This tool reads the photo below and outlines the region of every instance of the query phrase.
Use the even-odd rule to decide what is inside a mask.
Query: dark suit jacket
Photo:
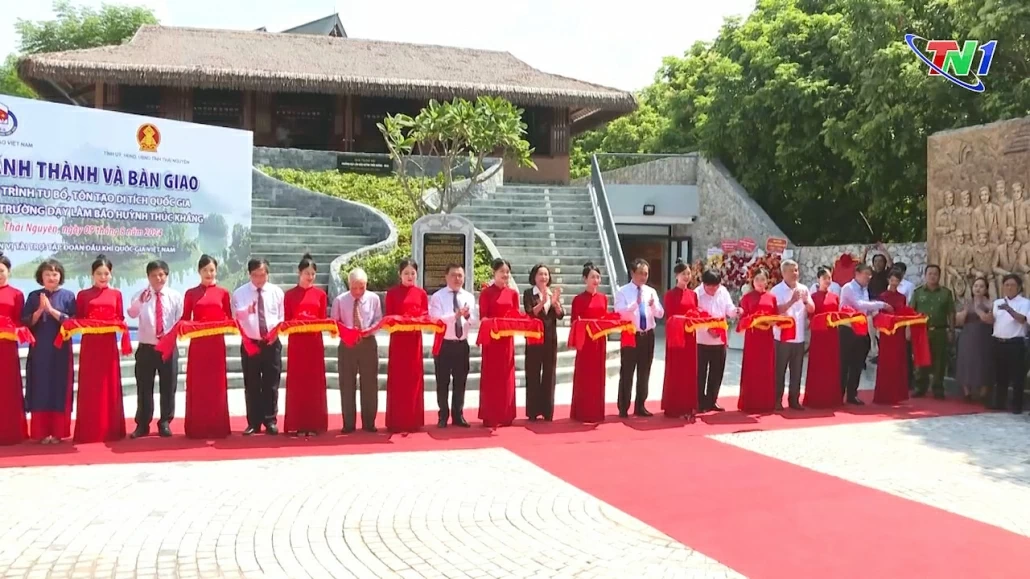
[[[544,328],[544,338],[545,344],[557,344],[557,340],[556,321],[564,317],[564,310],[558,310],[553,306],[548,310],[541,310],[535,317],[542,320]],[[524,291],[523,296],[523,303],[524,309],[527,315],[534,316],[533,311],[534,307],[539,304],[543,296],[535,296],[531,287]]]

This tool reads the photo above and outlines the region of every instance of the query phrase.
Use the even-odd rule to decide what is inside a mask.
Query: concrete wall
[[[634,185],[610,184],[606,182],[605,187],[613,217],[617,224],[656,224],[667,223],[671,220],[684,222],[699,217],[699,203],[698,188],[694,185]],[[655,213],[652,217],[643,215],[643,207],[647,203],[655,206]]]
[[[603,172],[602,174],[605,185],[628,185],[632,184],[647,185],[698,185],[697,170],[699,157],[696,153],[682,156],[671,156]],[[587,179],[580,180],[585,184]]]
[[[254,147],[253,162],[254,166],[265,166],[278,169],[289,168],[308,171],[316,171],[335,170],[337,166],[337,152],[299,149],[290,149],[267,147]]]

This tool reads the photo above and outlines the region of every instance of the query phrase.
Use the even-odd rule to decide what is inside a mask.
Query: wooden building
[[[510,181],[568,183],[570,137],[635,109],[637,103],[631,93],[539,71],[506,52],[501,52],[348,38],[339,19],[335,15],[280,33],[155,26],[144,26],[124,45],[27,56],[18,63],[18,74],[46,100],[254,131],[255,145],[361,152],[387,152],[376,125],[385,115],[395,113],[416,114],[429,100],[488,95],[504,97],[525,110],[524,119],[539,171],[506,167],[505,178]]]

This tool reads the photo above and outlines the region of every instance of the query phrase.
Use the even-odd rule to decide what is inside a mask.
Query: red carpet
[[[655,437],[648,440],[622,440],[603,445],[535,445],[515,450],[518,454],[576,486],[752,579],[977,578],[1024,578],[1030,575],[1030,539],[992,526],[706,438]]]
[[[688,424],[683,420],[665,418],[659,414],[649,419],[618,419],[615,405],[609,405],[607,422],[597,426],[568,421],[569,406],[556,408],[556,421],[552,423],[531,423],[523,419],[516,422],[515,426],[492,431],[479,426],[474,408],[465,413],[472,425],[470,429],[436,427],[436,411],[426,412],[426,430],[408,435],[390,435],[383,430],[384,414],[378,416],[379,434],[359,432],[341,436],[342,418],[338,415],[330,415],[330,433],[306,439],[280,435],[276,437],[261,435],[246,437],[239,435],[246,426],[244,417],[233,417],[232,424],[234,435],[224,440],[210,441],[187,439],[182,434],[183,421],[178,419],[171,424],[177,436],[166,440],[155,435],[143,439],[125,440],[104,444],[73,445],[68,441],[54,446],[29,443],[12,446],[0,446],[0,468],[82,464],[247,459],[273,457],[505,447],[513,450],[528,446],[638,440],[664,439],[682,441],[691,437],[752,430],[769,430],[838,424],[965,414],[981,412],[982,408],[955,401],[920,399],[895,407],[871,405],[860,407],[849,406],[833,411],[807,410],[760,416],[749,416],[736,412],[714,413],[700,416],[695,424]],[[724,397],[721,401],[728,409],[736,406],[736,398]],[[129,419],[127,428],[130,433],[136,425]],[[652,408],[657,411],[658,403],[651,403]]]

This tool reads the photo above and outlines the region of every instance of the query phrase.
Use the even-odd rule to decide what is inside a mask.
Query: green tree
[[[533,152],[525,138],[527,125],[521,121],[523,111],[502,98],[482,96],[471,102],[461,98],[441,103],[433,100],[414,117],[402,114],[388,116],[377,125],[385,140],[391,157],[399,166],[400,182],[407,196],[420,215],[433,210],[425,201],[426,190],[436,188],[439,198],[435,210],[448,213],[472,196],[485,177],[485,157],[498,155],[521,166],[536,168],[530,156]],[[434,178],[423,165],[423,156],[439,158],[441,164],[439,179]]]
[[[714,42],[694,45],[680,58],[666,58],[653,83],[643,94],[662,120],[660,134],[654,139],[625,142],[625,128],[613,123],[596,134],[582,135],[574,144],[580,163],[597,151],[699,152],[721,160],[755,199],[796,243],[807,244],[851,242],[863,240],[904,241],[925,239],[926,139],[933,132],[1030,114],[1030,41],[1024,29],[1030,20],[1030,4],[1022,0],[759,0],[754,12],[745,20],[728,19]],[[998,48],[983,95],[965,91],[937,77],[932,77],[903,41],[907,32],[929,39],[998,40]]]
[[[120,44],[131,38],[141,25],[159,23],[153,11],[146,7],[103,4],[99,10],[87,7],[77,7],[67,0],[58,0],[53,3],[54,19],[42,21],[31,21],[20,19],[13,25],[20,38],[19,47],[22,54],[30,54],[81,49]],[[34,92],[20,80],[16,71],[17,55],[9,55],[0,68],[0,93],[30,98],[35,98]]]

